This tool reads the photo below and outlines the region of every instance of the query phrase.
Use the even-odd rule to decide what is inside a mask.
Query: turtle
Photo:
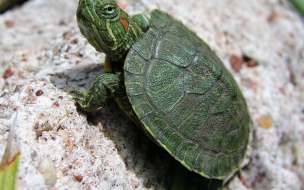
[[[131,17],[112,0],[79,0],[76,16],[79,29],[81,33],[96,50],[96,51],[106,53],[104,73],[97,77],[87,92],[77,89],[70,92],[77,103],[84,111],[93,112],[104,106],[109,99],[115,99],[121,109],[157,144],[164,149],[186,168],[197,173],[205,178],[221,180],[238,171],[243,160],[248,146],[251,121],[247,105],[243,95],[232,75],[218,57],[202,39],[194,32],[181,22],[163,11],[156,9],[152,10],[150,18],[141,12]]]

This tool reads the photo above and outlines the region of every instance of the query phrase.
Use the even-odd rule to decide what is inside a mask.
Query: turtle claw
[[[69,94],[73,96],[73,98],[71,98],[77,102],[77,103],[84,111],[91,112],[92,110],[89,106],[88,102],[87,98],[88,100],[88,94],[80,90],[76,89],[77,90],[73,90],[68,93]]]
[[[103,89],[101,92],[97,89],[95,90],[94,86],[92,86],[93,88],[90,89],[88,93],[82,91],[77,89],[71,91],[68,93],[74,97],[72,99],[77,102],[77,103],[81,108],[83,110],[87,112],[94,112],[96,111],[103,106],[107,98],[107,97],[104,96]]]
[[[72,99],[78,102],[85,102],[85,101],[87,94],[84,92],[80,90],[76,89],[77,90],[73,90],[68,93],[68,94],[73,96],[73,97]]]

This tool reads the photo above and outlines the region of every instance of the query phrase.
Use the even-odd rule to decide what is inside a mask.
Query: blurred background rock
[[[2,13],[14,7],[22,4],[28,0],[0,0],[0,13]]]

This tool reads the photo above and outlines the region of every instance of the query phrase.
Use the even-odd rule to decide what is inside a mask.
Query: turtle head
[[[83,35],[96,50],[100,52],[103,52],[113,60],[116,61],[124,58],[124,57],[129,50],[132,44],[133,44],[142,37],[143,33],[142,29],[138,25],[137,23],[133,21],[129,15],[125,12],[116,4],[114,0],[79,0],[79,2],[76,14],[79,29]]]

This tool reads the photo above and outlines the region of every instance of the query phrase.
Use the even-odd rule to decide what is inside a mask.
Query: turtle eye
[[[106,5],[104,5],[101,9],[101,13],[105,15],[109,15],[107,16],[113,15],[116,11],[116,7],[114,5],[110,4]]]

